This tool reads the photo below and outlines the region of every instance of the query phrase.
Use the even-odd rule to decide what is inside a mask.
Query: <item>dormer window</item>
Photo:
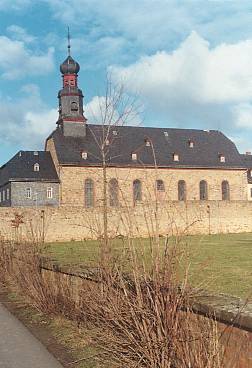
[[[226,161],[226,159],[224,155],[222,154],[219,155],[219,160],[221,163],[225,163]]]
[[[40,170],[40,167],[38,163],[37,163],[35,164],[34,165],[34,171],[37,172]]]
[[[34,156],[38,156],[39,152],[38,154],[38,151],[35,151],[33,152]]]
[[[173,161],[179,161],[179,155],[177,153],[173,153]]]
[[[151,142],[147,139],[145,139],[145,145],[146,147],[150,147],[151,146]]]
[[[86,160],[88,156],[87,152],[86,151],[82,151],[81,154],[81,158]]]
[[[189,140],[188,143],[190,148],[193,148],[194,146],[194,142],[191,140]]]
[[[131,156],[133,161],[136,161],[137,159],[137,153],[132,153]]]
[[[164,136],[166,137],[170,136],[169,135],[167,131],[164,131]]]
[[[116,136],[117,136],[117,131],[115,130],[113,130],[113,135]]]

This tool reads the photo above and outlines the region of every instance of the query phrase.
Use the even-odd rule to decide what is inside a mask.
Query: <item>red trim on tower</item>
[[[77,75],[75,74],[65,74],[63,77],[63,85],[64,87],[68,86],[73,87],[77,87]]]
[[[66,121],[81,122],[81,123],[86,121],[87,119],[85,117],[79,116],[78,117],[74,117],[64,118],[66,117],[62,118],[63,122]]]

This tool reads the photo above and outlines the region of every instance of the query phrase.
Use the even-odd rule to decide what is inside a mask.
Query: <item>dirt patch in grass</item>
[[[85,368],[96,368],[100,367],[95,359],[95,351],[92,345],[92,339],[89,331],[86,331],[70,321],[60,316],[48,316],[41,313],[27,303],[23,298],[1,286],[0,293],[0,302],[27,327],[29,330],[48,350],[64,367]]]

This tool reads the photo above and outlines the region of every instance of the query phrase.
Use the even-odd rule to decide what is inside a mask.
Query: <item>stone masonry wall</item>
[[[156,210],[155,205],[151,204],[127,208],[127,207],[109,211],[108,215],[109,229],[109,233],[111,237],[119,235],[128,234],[132,236],[147,236],[154,233],[156,226],[155,218],[158,218],[158,230],[159,234],[179,234],[183,233],[190,234],[227,233],[248,232],[252,232],[252,202],[244,201],[189,201],[185,202],[175,201],[167,201]],[[11,239],[14,235],[14,230],[11,226],[11,222],[14,218],[15,213],[22,214],[24,223],[20,225],[19,234],[24,237],[44,235],[46,241],[59,241],[80,240],[88,238],[96,238],[101,236],[103,219],[102,214],[102,210],[98,208],[94,210],[75,206],[73,207],[47,208],[0,208],[0,236]]]
[[[228,180],[230,188],[230,200],[247,200],[247,173],[243,170],[222,170],[200,169],[172,169],[120,168],[107,168],[107,175],[108,181],[114,177],[118,180],[120,195],[120,203],[123,205],[132,206],[133,202],[133,180],[138,179],[142,181],[143,202],[155,199],[155,182],[159,179],[163,180],[165,185],[165,189],[162,200],[172,200],[174,201],[178,199],[178,180],[185,180],[186,184],[187,200],[191,201],[195,200],[199,200],[199,184],[201,180],[206,180],[208,184],[208,200],[222,200],[221,184],[223,180]],[[74,167],[69,167],[61,166],[60,172],[61,188],[61,205],[79,206],[84,204],[84,185],[85,179],[90,178],[94,181],[95,201],[95,205],[98,206],[102,203],[102,168]]]

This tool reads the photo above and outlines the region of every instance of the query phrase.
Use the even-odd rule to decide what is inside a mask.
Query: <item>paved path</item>
[[[47,350],[29,331],[26,327],[23,326],[21,322],[16,319],[1,303],[0,306],[0,368],[63,368],[62,366]]]

